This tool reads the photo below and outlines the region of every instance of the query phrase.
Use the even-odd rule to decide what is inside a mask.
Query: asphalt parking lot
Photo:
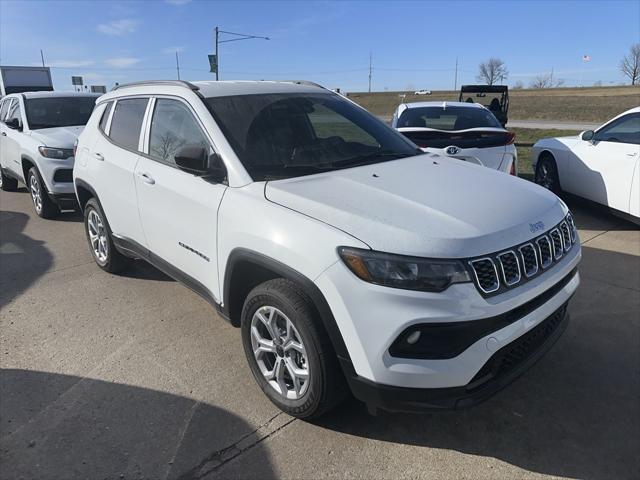
[[[583,204],[572,204],[583,243],[582,285],[570,305],[571,324],[557,344],[536,366],[500,394],[472,410],[432,415],[367,415],[365,407],[354,400],[312,424],[282,414],[260,393],[245,362],[238,331],[219,318],[207,302],[146,264],[137,263],[123,275],[115,276],[99,271],[90,257],[80,217],[70,212],[54,222],[36,218],[25,189],[19,193],[0,193],[0,477],[8,479],[123,478],[453,478],[636,478],[640,477],[640,229]]]

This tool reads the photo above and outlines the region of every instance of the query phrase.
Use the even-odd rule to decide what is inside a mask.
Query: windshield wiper
[[[373,152],[366,154],[335,161],[311,164],[286,164],[285,168],[306,167],[312,167],[321,170],[325,170],[338,167],[343,168],[364,165],[375,159],[380,158],[394,157],[394,159],[406,158],[415,154],[380,151],[377,152]]]

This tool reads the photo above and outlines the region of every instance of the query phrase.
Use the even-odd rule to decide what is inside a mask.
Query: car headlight
[[[348,247],[341,247],[337,250],[341,258],[350,270],[361,279],[370,283],[401,289],[434,292],[441,292],[454,283],[471,282],[471,277],[461,262],[454,260],[438,260],[392,254]]]
[[[74,154],[73,149],[51,148],[52,147],[39,146],[38,149],[41,155],[48,158],[61,159],[65,159],[73,156]]]

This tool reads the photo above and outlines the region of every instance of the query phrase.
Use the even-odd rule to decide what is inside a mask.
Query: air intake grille
[[[503,278],[502,278],[507,286],[513,285],[519,282],[521,278],[520,268],[519,263],[517,257],[513,251],[511,251],[498,255],[498,259],[502,270]]]
[[[558,260],[562,257],[563,253],[563,247],[562,238],[559,230],[556,228],[550,232],[550,237],[552,242],[554,259]]]
[[[542,273],[542,271],[551,267],[562,258],[564,254],[570,250],[577,241],[577,233],[572,219],[569,214],[562,222],[543,235],[529,242],[516,246],[512,249],[469,260],[468,264],[471,268],[477,287],[483,295],[488,296],[501,293],[506,290],[517,286]]]
[[[485,293],[491,293],[495,291],[499,288],[499,283],[496,269],[493,260],[486,258],[472,261],[471,264],[475,273],[477,282],[481,290]]]
[[[521,259],[523,266],[524,273],[527,277],[531,277],[538,272],[538,262],[536,253],[535,249],[533,245],[529,243],[519,248]]]

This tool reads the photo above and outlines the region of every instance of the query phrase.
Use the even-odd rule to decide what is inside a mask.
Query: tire
[[[560,194],[561,191],[559,178],[556,163],[554,157],[550,154],[546,153],[541,157],[536,166],[535,179],[535,183],[536,183],[546,188],[556,194]]]
[[[111,230],[104,214],[99,204],[95,198],[91,198],[86,204],[84,211],[84,223],[86,236],[92,256],[99,267],[103,270],[110,273],[117,273],[127,266],[129,259],[120,253],[116,248],[113,242]]]
[[[38,216],[45,219],[50,219],[56,217],[60,212],[59,208],[50,198],[48,194],[44,183],[36,167],[32,167],[28,172],[27,177],[27,187],[31,196],[35,211]]]
[[[246,298],[242,311],[241,334],[246,357],[255,379],[267,397],[280,409],[291,416],[307,419],[320,416],[341,402],[347,394],[346,382],[327,334],[320,322],[310,299],[296,283],[280,278],[265,282],[253,289]],[[261,345],[269,351],[253,354],[259,344],[258,336],[264,341]],[[275,343],[267,325],[271,325],[271,332],[276,328],[279,333],[274,335],[278,339]],[[293,381],[293,376],[297,377],[297,382]],[[308,375],[304,381],[304,372]]]
[[[18,181],[14,178],[8,176],[4,174],[0,168],[0,190],[12,192],[17,190],[18,185]]]

